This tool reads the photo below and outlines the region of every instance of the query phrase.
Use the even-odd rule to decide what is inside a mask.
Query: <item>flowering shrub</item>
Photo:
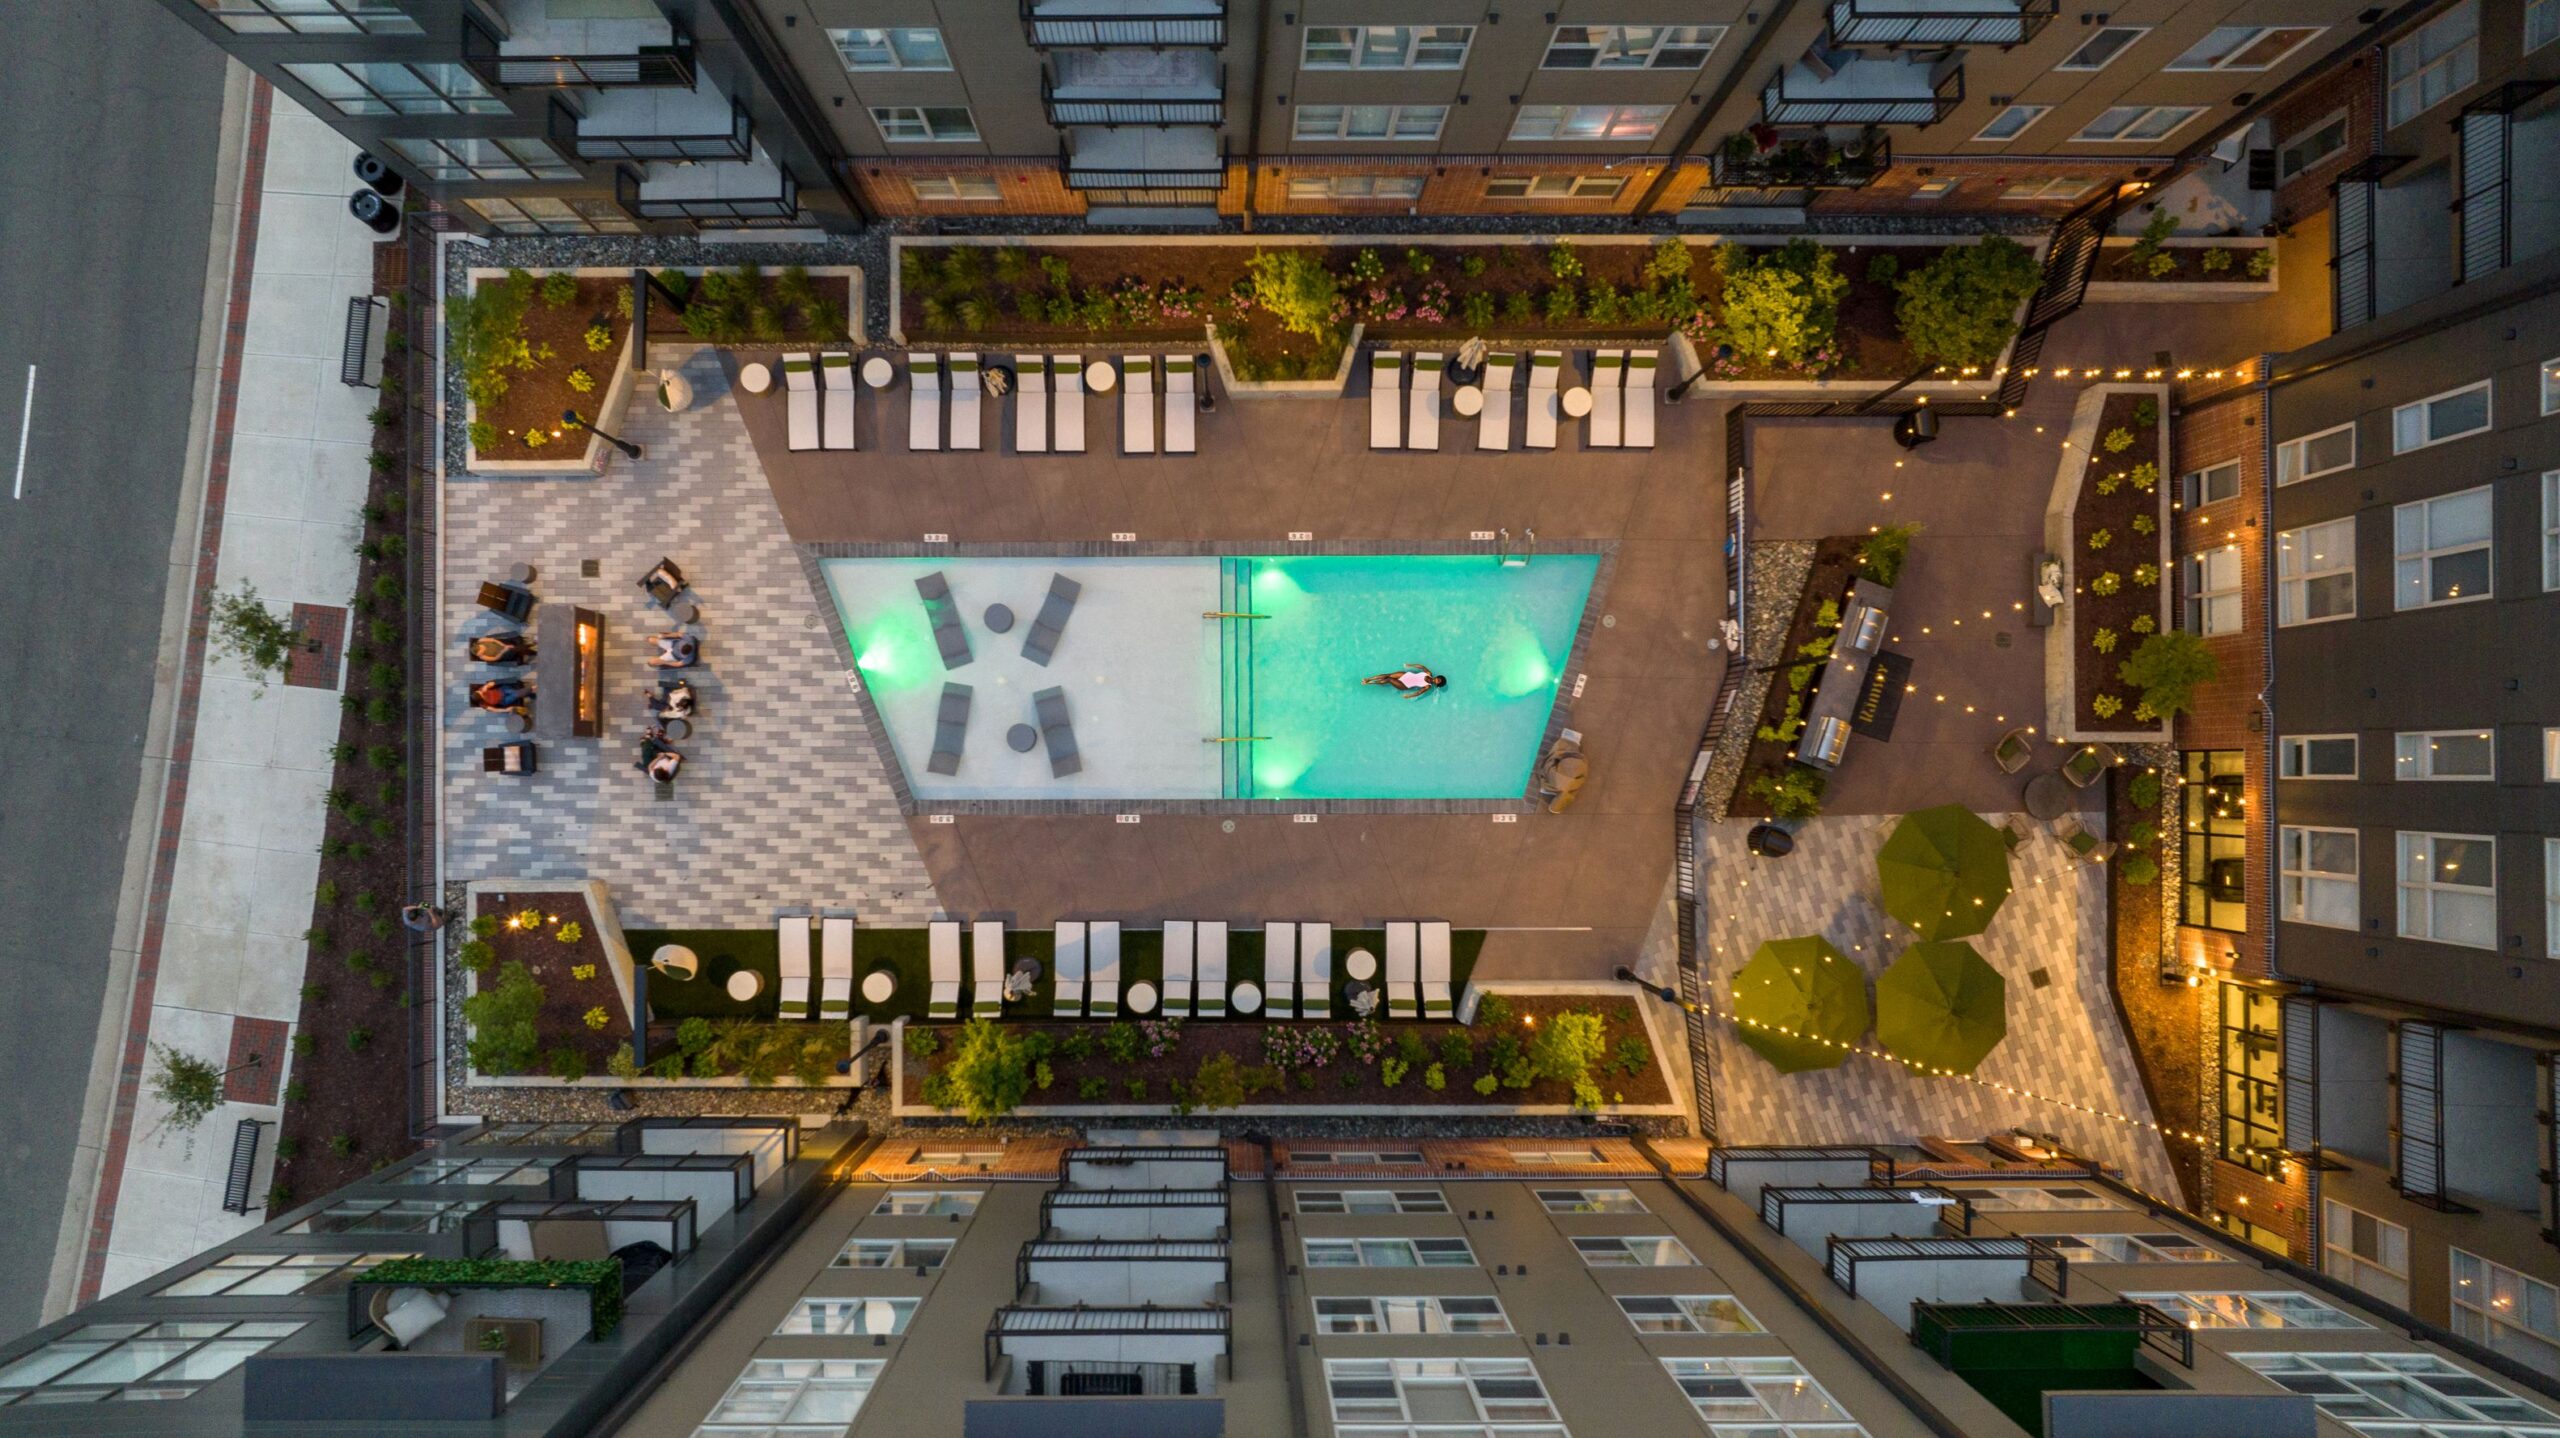
[[[1284,1070],[1320,1069],[1328,1065],[1340,1050],[1340,1038],[1332,1028],[1312,1026],[1273,1027],[1265,1029],[1265,1061]]]
[[[1141,1020],[1138,1026],[1143,1050],[1147,1058],[1161,1058],[1173,1052],[1178,1045],[1182,1021],[1177,1018]]]
[[[1374,1065],[1390,1050],[1391,1045],[1387,1036],[1375,1019],[1362,1019],[1348,1025],[1345,1031],[1348,1051],[1353,1061],[1362,1066]]]

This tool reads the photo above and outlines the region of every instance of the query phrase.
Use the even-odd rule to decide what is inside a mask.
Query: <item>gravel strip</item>
[[[1749,656],[1774,652],[1783,641],[1800,604],[1817,546],[1815,541],[1771,541],[1750,545],[1748,613],[1750,620],[1743,653],[1729,657],[1728,663],[1750,664]],[[1702,784],[1700,809],[1703,818],[1720,822],[1727,817],[1770,685],[1775,680],[1775,672],[1747,674],[1735,698],[1733,715],[1720,736]]]

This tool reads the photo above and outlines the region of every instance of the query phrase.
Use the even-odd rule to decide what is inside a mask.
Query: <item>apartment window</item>
[[[2552,0],[2527,0],[2524,17],[2523,51],[2530,53],[2560,38],[2560,4]]]
[[[2051,106],[2035,105],[2010,105],[1999,111],[1973,138],[1977,141],[1997,143],[2015,139],[2050,110]]]
[[[130,1400],[175,1400],[192,1396],[202,1385],[230,1373],[254,1355],[301,1331],[302,1322],[189,1322],[88,1324],[54,1339],[0,1369],[0,1402],[29,1408],[40,1404]]]
[[[1302,105],[1294,110],[1294,138],[1301,140],[1429,141],[1438,138],[1449,108],[1444,105],[1383,106],[1379,105]]]
[[[2112,25],[2098,28],[2056,68],[2062,71],[2094,72],[2105,68],[2146,31],[2149,27]]]
[[[391,137],[384,142],[432,181],[467,181],[500,182],[578,180],[580,172],[542,140],[527,138],[484,139]]]
[[[2489,382],[2484,381],[2394,408],[2393,417],[2394,453],[2399,454],[2483,432],[2491,427],[2491,388]]]
[[[2399,732],[2395,737],[2395,778],[2399,780],[2454,780],[2487,781],[2494,778],[2494,741],[2492,731],[2485,730]]]
[[[2207,504],[2238,497],[2241,476],[2240,461],[2234,460],[2183,475],[2180,480],[2180,497],[2182,505],[2191,509]]]
[[[2324,1201],[2321,1239],[2323,1272],[2396,1307],[2409,1307],[2408,1231],[2405,1227],[2332,1199]]]
[[[2278,150],[2279,180],[2288,181],[2305,173],[2346,148],[2349,131],[2348,117],[2344,109],[2332,113],[2308,129],[2281,143]]]
[[[2235,1328],[2363,1329],[2369,1325],[2309,1295],[2297,1292],[2186,1291],[2182,1292],[2124,1292],[2120,1296],[2127,1300],[2152,1304],[2187,1326],[2196,1329]]]
[[[1574,140],[1639,141],[1651,140],[1672,112],[1669,105],[1531,105],[1521,107],[1508,136],[1513,141],[1570,141]]]
[[[1454,69],[1463,67],[1475,27],[1468,25],[1432,26],[1311,26],[1305,31],[1301,68],[1316,70],[1341,69],[1382,69],[1387,70]]]
[[[2350,780],[2358,778],[2358,737],[2352,734],[2287,736],[2279,740],[2279,777],[2297,779]]]
[[[1662,1360],[1667,1373],[1691,1401],[1715,1438],[1813,1438],[1817,1435],[1863,1438],[1864,1432],[1795,1359],[1787,1357],[1719,1358],[1669,1357]]]
[[[2278,535],[2278,625],[2289,626],[2353,617],[2356,611],[2353,519],[2346,518],[2313,525]]]
[[[1700,69],[1725,32],[1722,26],[1690,25],[1629,25],[1625,26],[1558,26],[1542,62],[1542,68],[1573,69]]]
[[[1596,1166],[1606,1161],[1597,1150],[1587,1147],[1551,1148],[1516,1148],[1509,1149],[1509,1157],[1514,1164],[1545,1166]]]
[[[1424,1431],[1436,1438],[1475,1438],[1524,1425],[1538,1425],[1538,1433],[1561,1436],[1558,1416],[1531,1363],[1524,1359],[1392,1359],[1329,1359],[1324,1367],[1331,1412],[1337,1431],[1358,1433],[1365,1438],[1409,1438]]]
[[[437,1233],[459,1230],[466,1215],[480,1206],[482,1200],[459,1201],[342,1199],[284,1231],[294,1234],[373,1233]]]
[[[789,1438],[844,1434],[859,1413],[884,1364],[879,1360],[813,1359],[753,1359],[695,1432],[696,1438],[759,1435]]]
[[[1603,1189],[1537,1189],[1535,1195],[1546,1212],[1573,1214],[1619,1214],[1648,1212],[1641,1201],[1627,1188]]]
[[[2275,996],[2226,981],[2220,987],[2221,1156],[2264,1175],[2273,1173],[2282,1143],[2281,1005]]]
[[[1421,1151],[1403,1150],[1365,1151],[1321,1151],[1291,1148],[1287,1161],[1294,1164],[1342,1166],[1379,1166],[1420,1165],[1425,1161]]]
[[[413,1253],[237,1253],[224,1255],[212,1264],[160,1288],[156,1293],[163,1297],[260,1296],[337,1292],[346,1288],[355,1277],[381,1263],[418,1256]]]
[[[470,72],[458,64],[377,62],[318,63],[289,61],[281,68],[346,115],[433,115],[509,113],[507,103],[493,95]]]
[[[599,198],[524,196],[511,199],[480,197],[463,198],[462,203],[482,217],[496,233],[561,235],[576,234],[638,233],[639,225],[612,200]]]
[[[2544,777],[2546,782],[2560,782],[2560,728],[2545,728],[2544,733]]]
[[[908,179],[914,198],[921,202],[951,201],[994,202],[1002,199],[1000,183],[993,177],[949,175],[945,176],[915,176]]]
[[[2005,201],[2040,201],[2069,202],[2076,201],[2096,188],[2098,181],[2061,177],[2013,183],[2004,188],[2000,198]]]
[[[2455,1332],[2544,1373],[2560,1377],[2560,1288],[2457,1247],[2451,1250],[2451,1326]]]
[[[2072,1235],[2041,1235],[2069,1261],[2116,1263],[2186,1263],[2227,1261],[2224,1254],[2210,1246],[2172,1233],[2108,1233]]]
[[[2232,932],[2245,932],[2247,889],[2246,777],[2243,756],[2238,750],[2195,750],[2181,754],[2183,783],[2179,791],[2182,866],[2181,921],[2190,925]]]
[[[1421,197],[1424,180],[1419,176],[1365,175],[1296,175],[1288,181],[1288,197],[1293,200],[1373,200],[1412,201]]]
[[[2495,841],[2491,836],[2403,832],[2398,835],[2399,861],[2398,898],[2398,932],[2401,936],[2478,948],[2496,948]]]
[[[2286,920],[2351,930],[2359,927],[2359,834],[2353,829],[2283,826],[2279,832],[2280,869],[2279,916]]]
[[[2265,27],[2245,26],[2219,26],[2164,67],[2167,71],[2262,71],[2271,69],[2322,32],[2321,27]]]
[[[2560,359],[2543,361],[2539,373],[2540,413],[2546,416],[2560,411]]]
[[[2277,485],[2286,485],[2352,467],[2355,462],[2355,429],[2351,422],[2281,443],[2277,451]]]
[[[405,1185],[456,1185],[532,1187],[549,1185],[551,1171],[560,1160],[523,1161],[511,1159],[441,1159],[424,1161],[391,1177],[389,1181]]]
[[[1301,1215],[1324,1214],[1447,1214],[1450,1210],[1444,1195],[1436,1189],[1302,1190],[1296,1193],[1297,1210]]]
[[[1501,177],[1486,181],[1485,196],[1491,199],[1575,200],[1610,200],[1622,193],[1627,182],[1624,176],[1599,174],[1569,176]]]
[[[1465,1238],[1304,1238],[1305,1262],[1310,1267],[1358,1267],[1403,1268],[1428,1266],[1451,1267],[1474,1267],[1477,1260]]]
[[[2541,519],[2543,588],[2548,591],[2560,588],[2560,470],[2545,471],[2542,477]]]
[[[1357,1335],[1411,1335],[1415,1334],[1472,1336],[1511,1334],[1512,1328],[1497,1299],[1490,1297],[1452,1297],[1391,1297],[1315,1298],[1314,1307],[1317,1332],[1328,1334]]]
[[[2202,107],[2129,105],[2111,107],[2089,122],[2074,138],[2084,142],[2141,143],[2165,140],[2202,112]]]
[[[846,68],[851,71],[951,71],[951,59],[937,27],[903,27],[899,28],[845,28],[826,31]]]
[[[1636,1330],[1643,1333],[1725,1335],[1757,1334],[1766,1331],[1739,1301],[1728,1295],[1620,1295],[1615,1299]]]
[[[1960,184],[1960,180],[1949,178],[1934,178],[1918,182],[1907,195],[1909,199],[1915,201],[1932,201],[1941,199],[1955,192]]]
[[[2396,43],[2388,51],[2388,125],[2398,127],[2477,82],[2478,0],[2463,0]]]
[[[2560,1415],[2510,1394],[2433,1354],[2408,1352],[2317,1353],[2234,1353],[2234,1359],[2284,1389],[2314,1397],[2319,1409],[2360,1432],[2408,1438],[2431,1431],[2415,1423],[2370,1423],[2362,1420],[2400,1418],[2465,1425],[2433,1431],[2484,1435],[2488,1438],[2525,1431],[2503,1425],[2560,1423]],[[2474,1422],[2499,1426],[2473,1428]]]
[[[619,1124],[550,1123],[497,1123],[475,1130],[460,1141],[462,1146],[485,1147],[541,1147],[612,1148],[618,1143],[622,1130]]]
[[[1968,1186],[1959,1190],[1977,1212],[2002,1212],[2103,1210],[2115,1207],[2112,1201],[2098,1191],[2077,1186]]]
[[[953,1247],[953,1240],[854,1239],[848,1243],[831,1262],[831,1267],[884,1269],[907,1268],[935,1271],[944,1265]]]
[[[2492,490],[2484,486],[2462,493],[2396,506],[2394,518],[2395,554],[2395,608],[2405,610],[2489,597],[2491,589]]]
[[[2185,557],[2181,562],[2184,595],[2182,628],[2205,636],[2238,632],[2244,627],[2241,590],[2241,556],[2235,544]]]
[[[2560,958],[2560,838],[2545,838],[2545,887],[2546,957]]]
[[[775,1331],[776,1336],[851,1336],[896,1335],[904,1331],[919,1301],[911,1298],[805,1298],[798,1300]]]
[[[1576,1237],[1571,1242],[1588,1267],[1653,1266],[1693,1266],[1698,1261],[1681,1242],[1669,1236],[1613,1237]]]
[[[886,1194],[875,1211],[875,1216],[936,1216],[973,1214],[982,1195],[975,1191],[897,1189]]]
[[[971,111],[964,106],[874,106],[870,113],[884,141],[899,142],[971,142],[980,138]]]
[[[395,0],[197,0],[198,4],[234,33],[323,35],[334,34],[417,35],[424,33],[419,25],[399,10]]]
[[[985,1149],[927,1146],[913,1149],[907,1161],[909,1166],[941,1168],[990,1168],[1004,1160],[1004,1151],[1001,1147]]]

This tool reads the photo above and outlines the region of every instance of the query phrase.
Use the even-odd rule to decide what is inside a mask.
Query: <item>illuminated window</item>
[[[2332,780],[2352,780],[2358,777],[2358,737],[2352,734],[2286,736],[2279,741],[2279,776],[2285,778]]]
[[[2291,1291],[2251,1292],[2225,1291],[2187,1291],[2181,1292],[2121,1293],[2124,1299],[2156,1306],[2187,1327],[2204,1329],[2219,1328],[2362,1329],[2370,1325],[2310,1295]]]
[[[1542,62],[1542,68],[1577,69],[1700,69],[1726,31],[1722,26],[1694,25],[1624,25],[1616,26],[1558,26]]]
[[[2487,730],[2402,732],[2395,735],[2395,779],[2405,781],[2449,780],[2456,781],[2487,781],[2494,778],[2494,734]]]
[[[2359,927],[2359,834],[2351,829],[2284,826],[2279,830],[2279,918],[2351,930]]]
[[[2278,625],[2291,626],[2353,617],[2356,611],[2354,536],[2354,520],[2345,518],[2284,532],[2278,536]]]
[[[1605,1189],[1537,1189],[1534,1194],[1548,1213],[1596,1214],[1601,1213],[1647,1213],[1641,1201],[1627,1188]]]
[[[852,1336],[892,1335],[903,1333],[920,1300],[909,1298],[868,1298],[818,1299],[799,1299],[775,1331],[776,1336]]]
[[[2450,1254],[2452,1327],[2455,1332],[2544,1373],[2560,1377],[2560,1290],[2550,1283],[2455,1247]]]
[[[1513,141],[1642,141],[1652,139],[1672,112],[1669,105],[1526,105],[1520,109],[1508,136]]]
[[[1308,26],[1304,36],[1301,68],[1312,70],[1349,69],[1390,70],[1456,69],[1463,67],[1475,31],[1472,25],[1436,25],[1428,26]]]
[[[2227,981],[2220,986],[2221,1040],[2221,1155],[2226,1159],[2265,1175],[2274,1173],[2283,1141],[2281,1006],[2276,996]]]
[[[2284,1389],[2313,1397],[2319,1409],[2361,1433],[2408,1438],[2431,1432],[2498,1438],[2512,1434],[2550,1430],[2509,1426],[2560,1424],[2560,1414],[2517,1397],[2432,1354],[2411,1352],[2321,1353],[2234,1353],[2234,1359]],[[2393,1421],[2402,1418],[2426,1420],[2428,1427]]]
[[[770,1435],[775,1438],[844,1434],[859,1413],[884,1364],[878,1360],[814,1359],[753,1359],[696,1431],[696,1438],[727,1438],[731,1435]]]
[[[1383,1335],[1438,1334],[1469,1336],[1510,1334],[1513,1329],[1495,1297],[1442,1297],[1389,1297],[1315,1298],[1314,1305],[1317,1332],[1340,1335]]]
[[[1302,1214],[1445,1214],[1450,1211],[1445,1198],[1437,1189],[1382,1189],[1356,1190],[1299,1190],[1296,1195],[1297,1210]]]
[[[1639,1237],[1577,1237],[1572,1240],[1573,1245],[1588,1267],[1655,1266],[1694,1266],[1698,1260],[1678,1239],[1667,1236],[1643,1236]]]
[[[1737,1299],[1719,1295],[1618,1295],[1616,1301],[1637,1331],[1646,1333],[1697,1334],[1716,1336],[1755,1334],[1766,1331]]]
[[[2181,922],[2228,932],[2246,932],[2246,805],[2243,755],[2237,750],[2186,751],[2182,756],[2184,783],[2179,791],[2182,853]]]
[[[931,27],[829,29],[827,33],[846,68],[851,71],[947,71],[953,68],[939,30]]]
[[[2408,1229],[2400,1225],[2334,1200],[2324,1200],[2321,1240],[2323,1272],[2396,1307],[2407,1308],[2409,1301]]]

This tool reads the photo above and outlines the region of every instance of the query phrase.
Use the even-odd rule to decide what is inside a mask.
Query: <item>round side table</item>
[[[1118,385],[1118,372],[1108,360],[1097,360],[1087,366],[1085,372],[1085,385],[1089,391],[1099,394],[1112,392]]]
[[[1154,985],[1146,981],[1139,981],[1130,985],[1126,992],[1127,1009],[1130,1013],[1141,1015],[1153,1013],[1157,1006],[1157,993]]]
[[[1012,726],[1007,732],[1006,741],[1009,747],[1016,752],[1028,753],[1039,743],[1038,731],[1032,726],[1026,723],[1019,723]]]
[[[1454,390],[1451,399],[1451,407],[1456,414],[1463,417],[1474,417],[1481,414],[1485,403],[1485,395],[1482,389],[1473,385],[1461,385]]]
[[[1231,1012],[1240,1015],[1252,1015],[1260,1012],[1263,1005],[1263,998],[1260,988],[1251,981],[1241,981],[1231,987],[1229,1001]]]
[[[509,582],[519,588],[531,585],[537,576],[537,571],[534,565],[519,562],[511,566],[509,572]]]
[[[875,390],[888,388],[895,380],[895,367],[888,357],[875,355],[866,359],[861,370],[862,378],[867,385]]]
[[[896,976],[894,970],[884,967],[873,970],[864,977],[861,987],[861,993],[865,1002],[875,1006],[885,1004],[894,996],[896,989]]]
[[[983,613],[982,620],[989,633],[1006,634],[1015,625],[1016,616],[1009,606],[1002,603],[992,603],[987,606]]]
[[[1584,387],[1574,387],[1563,392],[1561,399],[1562,411],[1569,417],[1578,419],[1586,417],[1591,413],[1594,403],[1591,391]]]
[[[1375,978],[1377,971],[1377,958],[1367,949],[1353,949],[1345,956],[1344,971],[1347,977],[1356,981],[1368,981]]]
[[[748,363],[741,368],[739,379],[740,388],[751,394],[764,394],[770,390],[772,382],[771,368],[761,363]]]
[[[764,985],[762,975],[753,969],[740,969],[730,976],[726,984],[726,991],[730,998],[741,1003],[753,1000],[761,993]]]

